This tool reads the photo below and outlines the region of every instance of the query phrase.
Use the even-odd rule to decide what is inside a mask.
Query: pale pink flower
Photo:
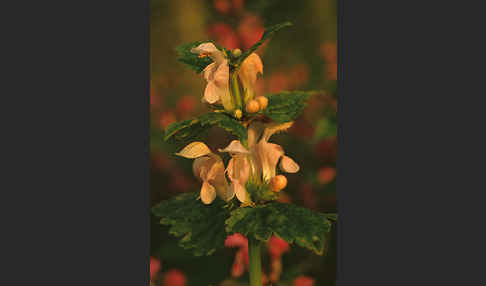
[[[263,74],[263,64],[260,58],[256,53],[252,53],[243,61],[239,70],[238,75],[241,81],[243,88],[245,96],[244,97],[245,102],[246,102],[254,98],[255,92],[255,85],[257,78],[258,73]]]
[[[199,54],[201,57],[208,56],[214,61],[204,69],[204,78],[206,79],[207,83],[204,94],[203,101],[212,104],[219,102],[223,105],[226,110],[231,110],[234,108],[229,88],[229,68],[228,61],[220,50],[219,51],[213,43],[207,42],[209,43],[203,43],[191,50],[192,53]]]
[[[267,142],[273,134],[286,130],[292,126],[293,122],[288,122],[283,124],[275,123],[271,123],[264,126],[259,123],[252,123],[248,130],[248,146],[250,151],[252,168],[255,174],[261,176],[264,182],[267,182],[276,175],[276,167],[280,160],[279,168],[286,173],[295,173],[299,171],[299,165],[292,159],[284,154],[284,150],[280,145]],[[261,138],[258,142],[258,140],[261,135]]]
[[[193,171],[195,176],[201,179],[203,183],[200,194],[201,200],[204,204],[208,204],[212,203],[217,195],[223,200],[228,201],[234,197],[234,191],[229,186],[225,176],[225,168],[222,159],[217,155],[211,152],[211,151],[203,142],[192,142],[181,150],[177,155],[191,159],[195,159],[193,165]]]
[[[239,201],[243,203],[247,202],[249,199],[245,186],[250,174],[250,164],[247,157],[249,155],[249,151],[237,140],[233,140],[227,147],[223,149],[219,149],[219,152],[228,152],[232,157],[228,163],[226,171],[231,181],[231,186],[232,190],[236,195]]]

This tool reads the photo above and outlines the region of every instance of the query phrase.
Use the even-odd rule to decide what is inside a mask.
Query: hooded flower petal
[[[232,154],[232,155],[237,154],[249,154],[249,151],[243,146],[239,140],[232,140],[229,145],[223,149],[220,149],[217,151],[222,152],[228,152]]]
[[[206,55],[210,57],[216,64],[218,64],[224,60],[224,55],[213,43],[209,42],[205,43],[203,43],[196,47],[191,49],[191,53],[194,53],[202,55]]]
[[[191,159],[193,159],[201,157],[207,155],[211,153],[211,151],[208,147],[208,146],[201,142],[196,141],[189,144],[185,147],[179,152],[174,155],[176,155]]]
[[[299,166],[294,160],[287,156],[283,156],[280,162],[279,166],[281,170],[287,173],[295,173],[299,171]]]
[[[239,70],[238,73],[245,92],[245,102],[252,99],[254,96],[254,86],[256,82],[257,76],[258,73],[263,74],[263,66],[262,62],[260,58],[256,53],[252,53],[243,61]]]

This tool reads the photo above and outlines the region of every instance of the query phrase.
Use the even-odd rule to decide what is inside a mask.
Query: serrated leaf
[[[260,40],[251,47],[241,55],[238,59],[237,63],[238,65],[242,63],[250,54],[254,52],[269,38],[276,32],[281,29],[285,27],[291,26],[293,25],[292,23],[287,21],[282,23],[271,26],[265,29],[265,30]]]
[[[165,133],[165,141],[173,138],[178,141],[189,141],[199,136],[200,134],[214,126],[218,126],[230,132],[239,138],[239,140],[243,142],[247,140],[247,130],[240,122],[227,115],[222,113],[211,112],[200,116],[201,117],[174,123],[168,126]]]
[[[152,208],[152,213],[156,216],[161,218],[160,222],[161,224],[170,226],[169,233],[179,238],[179,244],[182,248],[192,250],[195,256],[210,255],[223,246],[227,235],[225,231],[225,220],[229,214],[229,210],[225,206],[224,200],[216,199],[211,205],[204,205],[201,201],[197,199],[199,195],[196,193],[186,193],[177,196],[167,201],[163,202]]]
[[[205,42],[210,42],[208,41],[197,41],[178,46],[176,49],[178,56],[178,60],[188,65],[192,69],[198,73],[202,72],[207,66],[213,62],[211,58],[207,57],[200,58],[198,54],[191,53],[191,49]]]
[[[265,115],[269,117],[273,120],[277,122],[282,123],[292,121],[298,117],[306,106],[306,102],[309,97],[316,92],[296,91],[285,91],[275,94],[267,95],[268,101],[268,106],[261,112]]]
[[[261,241],[267,241],[274,234],[283,239],[289,243],[293,243],[313,251],[317,254],[322,255],[326,247],[326,238],[331,229],[331,222],[337,219],[337,214],[325,214],[319,213],[291,204],[287,204],[275,202],[270,204],[253,207],[237,208],[230,213],[230,217],[226,221],[226,231],[229,233],[240,233],[248,237],[249,236]]]

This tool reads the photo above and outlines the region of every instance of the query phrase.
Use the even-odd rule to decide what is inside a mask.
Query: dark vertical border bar
[[[344,265],[343,263],[344,257],[343,229],[344,221],[344,195],[346,194],[344,188],[339,188],[340,183],[343,179],[343,132],[343,91],[344,93],[343,84],[343,0],[337,0],[338,5],[337,10],[338,33],[337,36],[338,74],[338,86],[337,90],[338,100],[338,129],[337,133],[338,143],[338,154],[336,162],[337,174],[336,183],[338,214],[339,217],[337,231],[337,262],[336,285],[344,285],[343,269]]]

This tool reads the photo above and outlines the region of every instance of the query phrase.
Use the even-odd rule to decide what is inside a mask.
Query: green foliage
[[[275,94],[267,95],[268,101],[268,107],[261,112],[275,121],[281,123],[288,122],[293,120],[300,115],[302,111],[306,105],[306,100],[315,92],[295,91],[285,91]]]
[[[178,46],[176,49],[178,56],[178,60],[188,65],[192,69],[198,73],[202,72],[207,66],[213,62],[211,58],[207,57],[200,58],[198,54],[191,53],[191,49],[203,43],[209,41],[198,41],[194,42],[188,43]]]
[[[257,182],[253,182],[249,180],[246,185],[247,192],[249,193],[251,198],[253,202],[257,203],[261,203],[273,200],[276,200],[278,197],[278,193],[271,191],[268,184],[265,184]]]
[[[292,26],[293,24],[289,21],[274,25],[265,29],[261,39],[246,51],[238,58],[237,65],[241,64],[250,54],[254,52],[269,38],[276,32],[285,27]]]
[[[165,140],[173,139],[184,142],[195,139],[204,132],[214,126],[218,126],[238,137],[243,142],[247,142],[247,129],[238,121],[224,113],[214,112],[209,112],[197,118],[174,123],[168,126],[165,133]]]
[[[152,208],[153,215],[161,218],[160,223],[164,225],[170,225],[169,233],[180,238],[179,245],[185,249],[192,249],[195,256],[210,255],[215,252],[218,248],[223,247],[226,236],[224,225],[230,209],[224,207],[225,205],[224,201],[217,199],[210,205],[203,204],[198,198],[198,194],[194,193],[185,193],[163,202]]]
[[[261,241],[268,241],[272,233],[290,243],[295,243],[300,246],[313,251],[317,254],[322,255],[325,249],[326,234],[331,231],[331,221],[335,221],[338,217],[334,214],[327,214],[317,213],[295,205],[275,202],[265,205],[253,207],[237,208],[230,213],[230,217],[226,221],[226,231],[229,233],[240,233],[250,238],[251,237]]]

